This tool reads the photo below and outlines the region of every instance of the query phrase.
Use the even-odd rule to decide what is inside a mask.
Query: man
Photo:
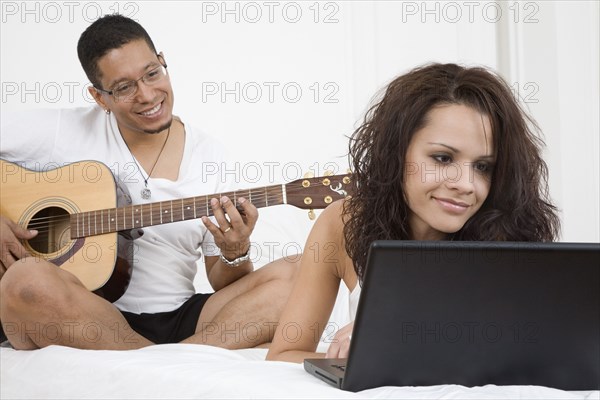
[[[144,228],[143,234],[135,240],[133,273],[127,292],[113,304],[87,290],[75,275],[46,261],[30,257],[20,241],[34,238],[39,232],[27,230],[0,216],[1,249],[0,254],[0,321],[11,344],[18,349],[34,349],[56,344],[89,349],[133,349],[157,343],[199,343],[231,348],[255,346],[272,340],[275,324],[287,298],[295,272],[295,265],[278,260],[255,271],[249,258],[250,236],[258,217],[256,208],[247,198],[210,200],[214,222],[206,218]],[[79,60],[92,85],[89,90],[99,108],[39,112],[34,116],[3,121],[0,158],[40,169],[49,163],[62,165],[83,160],[99,160],[111,168],[122,198],[136,204],[184,198],[206,193],[223,193],[224,185],[215,178],[202,176],[202,163],[221,165],[221,150],[217,142],[172,116],[174,98],[165,57],[157,52],[147,32],[137,22],[119,15],[106,15],[95,22],[81,35],[78,45]],[[194,294],[193,282],[197,261],[203,254],[208,278],[216,292],[212,294]],[[243,330],[250,325],[252,333]]]

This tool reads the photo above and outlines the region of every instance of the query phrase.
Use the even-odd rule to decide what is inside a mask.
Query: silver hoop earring
[[[110,109],[105,109],[105,113],[108,115],[110,115],[111,112]]]

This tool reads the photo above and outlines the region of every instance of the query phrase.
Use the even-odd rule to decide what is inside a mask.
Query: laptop
[[[369,251],[364,282],[347,359],[305,359],[305,370],[326,382],[348,391],[358,391],[380,386],[420,386],[455,384],[467,386],[498,385],[540,385],[565,390],[600,390],[600,243],[560,243],[375,241]]]

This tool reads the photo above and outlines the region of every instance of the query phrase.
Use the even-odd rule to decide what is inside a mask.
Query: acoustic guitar
[[[0,213],[24,228],[38,230],[38,236],[22,243],[30,253],[74,274],[88,289],[112,302],[117,300],[125,291],[130,281],[133,250],[130,232],[137,232],[139,228],[211,216],[210,198],[227,196],[236,204],[237,197],[244,197],[249,200],[258,208],[286,204],[309,210],[324,208],[334,201],[349,196],[351,174],[298,179],[289,183],[194,197],[121,207],[117,208],[117,194],[115,180],[109,168],[102,163],[95,161],[82,161],[43,171],[32,171],[10,162],[0,160],[1,174]]]

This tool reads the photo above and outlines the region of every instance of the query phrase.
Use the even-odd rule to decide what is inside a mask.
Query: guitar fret
[[[195,208],[192,208],[192,204],[196,201],[193,198],[192,199],[188,199],[185,203],[185,207],[183,207],[184,201],[182,201],[182,207],[185,211],[184,210],[185,219],[194,219],[195,217]]]
[[[240,197],[245,197],[243,198],[249,199],[250,196],[249,195],[250,191],[248,189],[246,193],[243,193],[243,191],[240,191]]]
[[[127,210],[125,205],[122,210],[122,217],[121,217],[119,225],[117,227],[118,231],[125,230],[126,226],[127,218]]]
[[[283,204],[287,204],[287,193],[285,189],[285,184],[283,184],[281,185],[282,197],[282,202]]]
[[[266,185],[264,188],[265,192],[265,206],[268,206],[268,193]]]

